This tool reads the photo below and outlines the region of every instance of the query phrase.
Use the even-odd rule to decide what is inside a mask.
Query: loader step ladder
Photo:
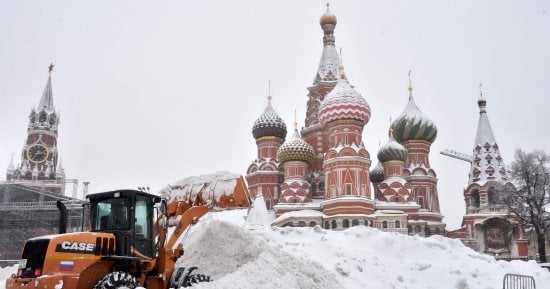
[[[535,281],[533,277],[532,276],[513,274],[507,274],[504,276],[503,283],[503,289],[536,289]]]

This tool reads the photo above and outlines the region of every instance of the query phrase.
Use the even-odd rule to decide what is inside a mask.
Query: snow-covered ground
[[[541,269],[536,263],[516,261],[511,262],[497,261],[493,258],[473,251],[458,241],[437,236],[423,238],[383,232],[370,228],[361,226],[342,231],[329,231],[319,228],[272,228],[268,226],[255,226],[251,229],[245,229],[245,217],[247,210],[231,210],[207,215],[193,228],[185,239],[185,257],[178,262],[179,266],[197,265],[201,273],[210,275],[215,282],[198,284],[195,288],[256,288],[275,289],[348,288],[445,289],[496,289],[501,288],[503,276],[507,273],[525,274],[535,276],[537,288],[546,288],[550,282],[550,272]],[[15,268],[0,269],[0,280],[15,272]],[[2,279],[0,289],[4,286]]]

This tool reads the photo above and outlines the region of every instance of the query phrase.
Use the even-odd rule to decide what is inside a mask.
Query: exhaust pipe
[[[56,203],[57,206],[60,212],[59,227],[58,232],[59,234],[63,234],[66,233],[67,221],[68,216],[67,215],[67,210],[65,205],[59,199]]]

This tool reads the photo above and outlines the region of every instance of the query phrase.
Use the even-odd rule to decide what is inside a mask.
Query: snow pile
[[[232,195],[238,179],[241,175],[223,171],[222,171],[211,174],[198,176],[188,177],[174,183],[161,191],[161,195],[168,197],[169,201],[180,200],[194,200],[197,194],[201,193],[204,200],[212,199],[212,195],[218,202],[223,195],[227,196]]]
[[[263,195],[260,192],[255,199],[253,205],[248,213],[246,220],[246,225],[249,226],[266,225],[271,224],[272,218],[269,213],[267,209]]]
[[[12,265],[14,266],[4,267],[0,267],[0,289],[4,289],[5,287],[5,280],[9,278],[11,275],[17,273],[18,265]]]
[[[326,269],[336,273],[338,281],[347,288],[401,288],[416,289],[425,288],[492,289],[501,288],[504,274],[511,273],[535,276],[537,285],[543,287],[550,282],[550,273],[542,269],[534,262],[512,261],[514,262],[497,261],[492,257],[478,253],[465,246],[458,240],[435,236],[429,238],[413,237],[395,233],[388,233],[367,227],[359,226],[343,231],[327,231],[319,227],[313,228],[278,228],[253,232],[265,241],[295,256],[321,263]]]
[[[198,266],[201,273],[213,276],[214,282],[201,284],[199,288],[282,288],[325,288],[327,278],[338,283],[328,286],[332,288],[344,288],[445,289],[496,289],[501,288],[504,275],[510,273],[534,276],[537,286],[541,288],[550,283],[550,272],[540,268],[535,262],[511,261],[497,261],[492,257],[478,253],[463,245],[460,241],[439,236],[433,236],[429,238],[415,237],[394,233],[389,233],[362,226],[353,227],[344,231],[331,231],[320,228],[265,227],[251,231],[242,229],[243,222],[235,217],[236,209],[230,215],[225,212],[213,214],[199,223],[190,234],[190,239],[186,243],[186,253],[178,266]],[[231,216],[231,221],[237,220],[241,227],[223,221],[227,216]],[[309,283],[303,284],[306,275]]]
[[[214,221],[200,227],[193,235],[186,245],[185,257],[179,260],[177,266],[182,267],[197,266],[202,274],[210,275],[215,282],[199,284],[196,288],[225,288],[254,289],[259,288],[272,289],[308,289],[312,288],[327,289],[344,288],[335,279],[334,274],[323,268],[320,264],[307,260],[302,260],[267,244],[249,231],[240,227],[226,222]]]

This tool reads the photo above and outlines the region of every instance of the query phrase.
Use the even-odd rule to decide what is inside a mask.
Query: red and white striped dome
[[[358,93],[353,89],[345,78],[340,78],[337,84],[331,92],[324,99],[319,109],[319,120],[324,125],[334,120],[347,119],[352,119],[362,121],[365,125],[369,121],[371,114],[371,110],[366,100]]]

